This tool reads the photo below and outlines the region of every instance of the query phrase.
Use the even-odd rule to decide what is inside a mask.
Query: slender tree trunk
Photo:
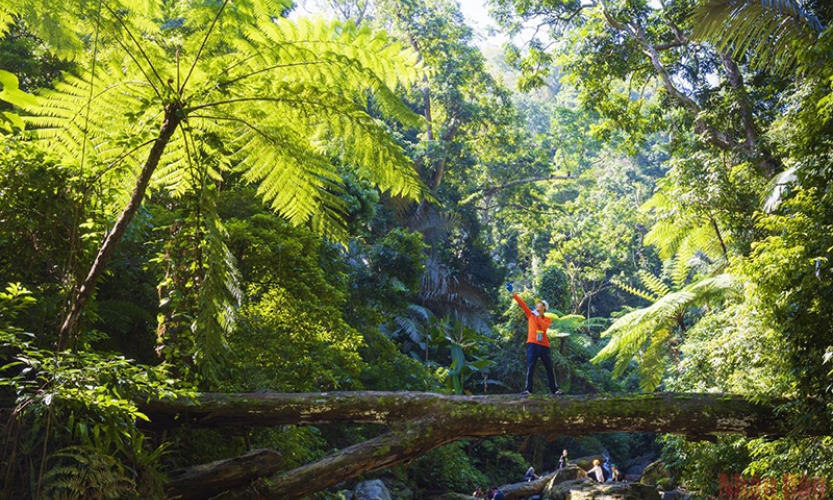
[[[68,313],[65,318],[60,331],[57,345],[58,351],[67,349],[77,333],[79,322],[87,302],[94,292],[97,282],[104,270],[106,265],[125,233],[133,217],[141,205],[151,178],[158,164],[163,153],[181,120],[181,107],[177,105],[170,105],[165,110],[164,119],[157,138],[152,147],[137,180],[129,201],[116,221],[113,227],[107,234],[85,279],[75,293]]]

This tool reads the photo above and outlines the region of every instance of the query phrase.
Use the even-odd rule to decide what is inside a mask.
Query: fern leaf
[[[798,0],[708,0],[701,3],[692,14],[695,38],[712,42],[722,51],[731,51],[738,57],[746,53],[752,53],[754,65],[759,68],[772,68],[784,72],[793,66],[802,53],[815,43],[819,35],[824,31],[824,27],[817,17],[804,9]]]

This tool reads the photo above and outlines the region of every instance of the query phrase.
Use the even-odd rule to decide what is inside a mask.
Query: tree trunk
[[[71,340],[75,337],[80,319],[87,302],[94,291],[98,280],[103,272],[106,265],[125,233],[131,221],[141,204],[152,176],[164,151],[180,122],[182,118],[178,114],[182,111],[178,106],[170,105],[165,110],[164,119],[158,136],[152,146],[147,159],[141,171],[128,203],[125,207],[112,228],[107,234],[84,281],[76,291],[72,300],[69,311],[61,327],[56,348],[60,351],[69,347]]]
[[[395,424],[387,434],[347,448],[319,461],[273,477],[259,480],[249,487],[235,490],[238,495],[246,497],[291,499],[300,498],[353,478],[416,458],[439,446],[462,438],[501,435],[576,435],[607,432],[654,432],[701,436],[722,433],[742,434],[747,436],[784,435],[789,431],[784,419],[776,414],[777,407],[786,401],[754,402],[741,396],[716,394],[649,394],[617,396],[525,397],[511,395],[493,396],[455,396],[410,392],[345,392],[293,394],[271,393],[243,394],[202,394],[192,401],[184,399],[141,402],[139,408],[158,424],[174,417],[202,426],[274,426],[290,424],[313,425],[332,423]],[[804,429],[807,434],[828,435],[829,428]]]
[[[776,415],[776,408],[785,401],[755,402],[738,395],[657,393],[617,396],[600,396],[526,397],[511,395],[477,396],[456,396],[416,392],[385,392],[362,391],[323,393],[268,393],[238,394],[204,393],[195,399],[155,400],[138,402],[140,410],[162,427],[178,416],[178,421],[213,427],[238,426],[315,425],[333,423],[388,424],[431,418],[442,418],[449,430],[457,432],[456,438],[513,434],[577,435],[608,432],[653,432],[689,435],[740,434],[748,436],[783,435],[788,431],[783,418]],[[828,429],[807,429],[808,434],[827,435]]]
[[[523,482],[500,486],[500,490],[504,493],[506,500],[518,499],[525,498],[540,494],[544,489],[550,480],[554,478],[558,472],[557,469],[555,472],[542,476],[538,479],[533,481]]]
[[[222,460],[174,471],[168,475],[168,480],[165,485],[166,497],[170,499],[183,500],[198,500],[207,499],[217,495],[217,491],[225,491],[246,485],[257,479],[270,476],[276,472],[280,465],[280,454],[272,450],[262,449],[252,451],[239,457],[227,460]]]

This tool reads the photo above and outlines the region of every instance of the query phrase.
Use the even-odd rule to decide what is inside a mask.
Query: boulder
[[[657,460],[646,467],[643,471],[642,476],[639,482],[646,485],[655,486],[666,480],[666,482],[671,480],[671,475],[661,460]],[[668,489],[673,489],[673,486]]]
[[[592,455],[569,460],[570,465],[576,465],[586,471],[591,469],[593,466],[593,460],[597,459],[603,464],[606,462],[604,455]]]
[[[560,484],[569,481],[573,481],[579,479],[583,479],[588,477],[585,470],[576,465],[571,465],[569,466],[558,470],[545,487],[543,491],[544,498],[546,498],[557,484]]]
[[[352,495],[351,500],[392,500],[389,491],[383,482],[377,479],[363,482],[358,484],[354,490]]]
[[[545,499],[556,500],[661,500],[660,495],[655,488],[637,483],[598,483],[588,478],[576,479],[555,485],[550,492],[544,496]]]
[[[691,500],[692,494],[687,491],[679,489],[672,489],[674,490],[662,491],[661,496],[662,500]]]
[[[434,496],[426,500],[472,500],[472,496],[469,494],[455,493],[451,492],[449,493],[445,493],[439,496]]]
[[[414,493],[407,485],[402,482],[390,477],[384,477],[382,480],[387,488],[392,500],[414,500]]]
[[[620,469],[627,476],[636,476],[638,482],[638,479],[642,474],[646,467],[658,459],[658,455],[654,452],[650,452],[627,460]]]

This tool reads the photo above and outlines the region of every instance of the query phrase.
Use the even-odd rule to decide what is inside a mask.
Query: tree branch
[[[464,204],[479,198],[492,195],[497,192],[517,185],[553,180],[564,180],[573,179],[569,173],[566,175],[557,175],[553,174],[542,176],[537,176],[513,181],[497,186],[484,187],[474,191],[465,199],[460,203]]]
[[[604,8],[603,14],[608,24],[615,29],[625,32],[642,47],[642,51],[650,60],[666,91],[672,97],[695,116],[695,131],[699,134],[705,133],[712,144],[720,149],[729,150],[735,147],[735,142],[726,134],[717,130],[706,122],[699,116],[702,110],[699,104],[679,90],[673,82],[667,70],[659,57],[659,50],[657,46],[649,43],[641,27],[637,25],[631,25],[619,22]],[[677,42],[682,41],[678,38]]]

